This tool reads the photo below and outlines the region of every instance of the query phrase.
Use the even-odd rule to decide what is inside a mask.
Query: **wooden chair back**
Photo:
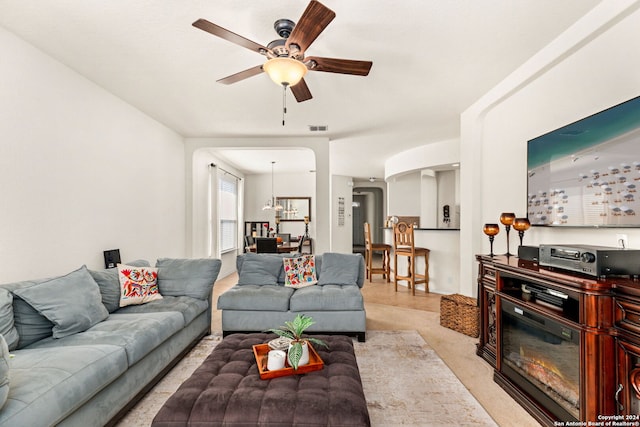
[[[364,224],[364,237],[365,247],[366,251],[371,251],[372,249],[372,245],[371,234],[370,225],[367,221]]]
[[[415,248],[414,237],[414,232],[413,227],[404,222],[400,222],[395,224],[393,230],[394,237],[393,242],[394,250],[406,250]]]
[[[256,253],[277,253],[277,242],[276,238],[256,238]]]
[[[299,240],[298,247],[298,253],[302,253],[304,243],[305,239],[305,236],[301,236]]]

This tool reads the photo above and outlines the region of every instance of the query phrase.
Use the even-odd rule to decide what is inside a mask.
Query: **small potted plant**
[[[288,321],[278,329],[269,329],[268,331],[276,334],[281,337],[287,338],[291,340],[288,351],[288,361],[295,371],[298,367],[309,363],[308,342],[326,347],[328,346],[324,341],[311,337],[303,336],[304,331],[309,327],[315,323],[311,317],[306,315],[298,314],[293,321]]]

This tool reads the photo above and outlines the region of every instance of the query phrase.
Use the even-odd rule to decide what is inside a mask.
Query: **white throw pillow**
[[[120,285],[120,307],[131,305],[138,305],[163,298],[158,287],[158,269],[151,267],[141,267],[119,264],[117,266]]]

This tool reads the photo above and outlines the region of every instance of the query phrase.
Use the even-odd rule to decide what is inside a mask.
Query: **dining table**
[[[283,253],[296,252],[298,251],[299,242],[295,241],[290,241],[292,242],[285,242],[278,244],[277,248],[277,252],[279,253]],[[255,243],[247,247],[247,251],[252,252],[256,252],[256,245]]]

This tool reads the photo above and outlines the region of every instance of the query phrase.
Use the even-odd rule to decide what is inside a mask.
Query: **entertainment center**
[[[605,420],[640,422],[640,298],[640,282],[637,277],[596,277],[552,267],[541,266],[535,261],[529,261],[513,256],[498,256],[478,255],[478,300],[480,308],[480,334],[477,353],[494,367],[494,380],[542,424],[548,426],[566,425],[570,422],[601,422]]]

